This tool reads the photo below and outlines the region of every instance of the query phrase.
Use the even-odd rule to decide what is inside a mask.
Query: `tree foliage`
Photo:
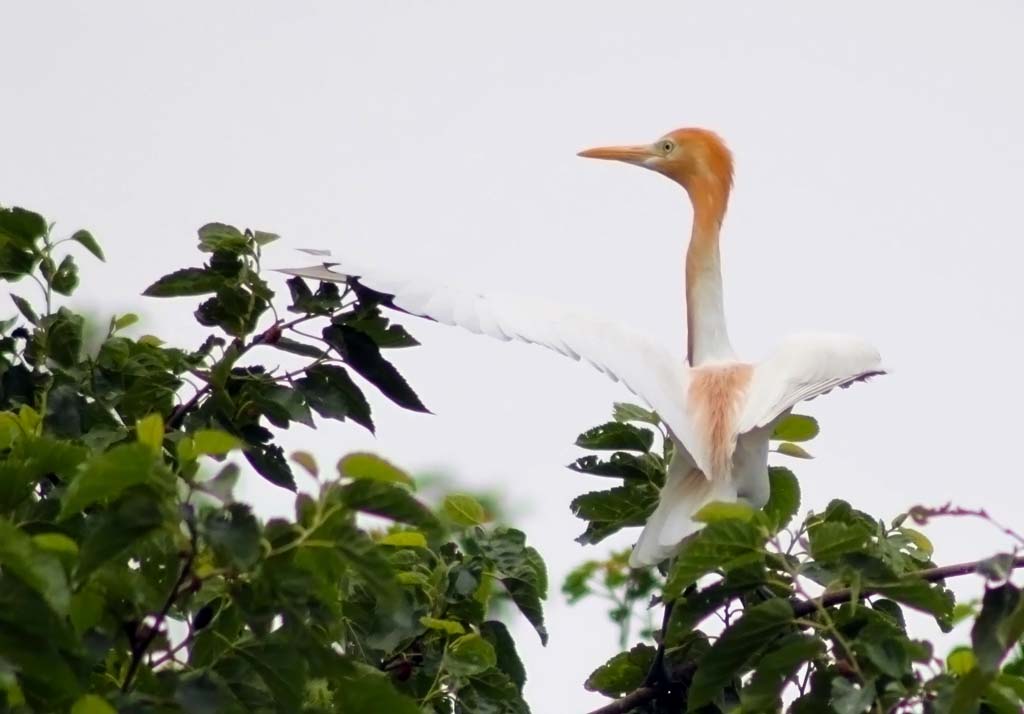
[[[277,438],[290,425],[343,421],[374,431],[373,412],[363,390],[374,389],[399,409],[428,410],[388,357],[392,350],[418,346],[416,340],[382,311],[381,296],[353,281],[341,286],[287,280],[288,295],[276,295],[261,273],[263,248],[277,236],[214,222],[198,229],[199,263],[156,278],[146,296],[185,299],[206,336],[197,346],[172,345],[153,335],[134,336],[135,314],[114,315],[97,333],[70,302],[79,282],[76,254],[104,260],[99,242],[84,229],[57,240],[52,226],[34,211],[0,208],[0,277],[15,287],[10,318],[0,322],[0,711],[88,714],[244,712],[502,714],[529,712],[523,696],[527,673],[503,616],[524,618],[544,643],[548,575],[541,556],[520,530],[493,521],[493,509],[465,492],[425,498],[407,471],[373,453],[340,453],[336,467],[324,467],[308,452],[285,453]],[[696,515],[706,526],[658,569],[630,570],[626,551],[588,560],[567,575],[561,589],[571,603],[598,596],[608,599],[622,650],[580,684],[613,699],[602,712],[721,712],[1010,714],[1024,705],[1024,599],[1010,576],[1024,561],[1015,550],[977,563],[940,566],[919,525],[939,516],[988,516],[982,511],[917,507],[893,519],[880,519],[839,500],[805,515],[795,474],[777,466],[771,470],[771,497],[764,509],[712,502]],[[656,414],[636,405],[616,404],[613,420],[581,433],[576,444],[589,452],[569,466],[581,478],[597,477],[605,486],[580,495],[569,505],[586,524],[577,541],[588,546],[644,521],[656,503],[672,447]],[[300,470],[315,479],[315,490],[297,495],[293,517],[264,520],[233,496],[238,478],[259,478],[294,492]],[[972,643],[945,654],[907,627],[906,610],[924,612],[942,630],[969,619]],[[820,427],[810,416],[791,416],[776,427],[776,453],[802,459]],[[986,578],[978,602],[956,603],[944,580],[974,572]]]
[[[363,389],[369,384],[401,408],[426,411],[420,399],[385,355],[390,350],[418,345],[408,332],[382,315],[373,295],[355,285],[310,287],[299,279],[288,280],[288,300],[275,307],[275,295],[261,275],[261,251],[275,235],[211,223],[198,230],[203,265],[176,270],[156,280],[145,292],[148,296],[200,298],[193,316],[209,335],[194,349],[169,345],[153,335],[127,336],[135,315],[113,316],[96,346],[88,346],[85,317],[59,301],[78,285],[73,242],[102,260],[100,244],[84,230],[58,240],[41,215],[20,209],[0,209],[0,276],[27,289],[11,295],[18,314],[0,325],[0,708],[15,712],[388,712],[523,712],[524,667],[494,603],[511,602],[546,640],[542,608],[547,588],[545,563],[519,530],[494,524],[472,495],[452,494],[434,508],[417,497],[414,480],[400,468],[371,453],[348,454],[332,469],[321,469],[309,453],[285,454],[275,436],[290,425],[349,420],[372,431],[375,423]],[[232,495],[244,463],[272,484],[294,491],[296,468],[317,477],[317,491],[297,496],[293,518],[263,521]]]

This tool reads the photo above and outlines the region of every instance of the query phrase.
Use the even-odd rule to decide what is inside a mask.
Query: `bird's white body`
[[[701,527],[691,517],[707,502],[741,500],[759,509],[769,499],[768,442],[774,426],[796,403],[884,372],[878,351],[860,339],[830,333],[788,337],[772,355],[756,364],[739,360],[730,344],[724,313],[718,234],[726,211],[732,180],[732,155],[717,136],[703,129],[680,129],[649,145],[606,147],[581,152],[581,156],[626,162],[663,173],[687,190],[695,214],[685,263],[686,283],[687,347],[685,358],[622,326],[539,301],[458,290],[424,280],[390,277],[349,265],[323,265],[281,271],[298,276],[337,282],[354,277],[368,287],[391,296],[395,308],[504,340],[518,340],[545,346],[573,359],[584,360],[630,389],[655,410],[669,430],[675,449],[658,505],[641,534],[630,561],[633,567],[654,564],[673,554],[683,539]]]

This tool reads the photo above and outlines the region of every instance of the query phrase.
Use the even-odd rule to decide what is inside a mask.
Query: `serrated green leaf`
[[[442,509],[446,516],[455,524],[462,527],[468,527],[482,524],[488,520],[485,509],[476,499],[469,495],[456,493],[446,496],[442,505]]]
[[[764,556],[763,547],[768,535],[754,524],[733,520],[727,520],[707,525],[693,537],[684,543],[672,565],[665,588],[665,597],[678,598],[684,588],[695,582],[702,576],[720,568],[726,570],[762,560]]]
[[[647,429],[642,429],[627,423],[617,422],[610,422],[590,429],[579,435],[576,441],[576,445],[582,448],[594,450],[622,450],[644,452],[648,452],[653,444],[654,433]]]
[[[515,685],[520,694],[526,680],[526,672],[522,662],[516,650],[515,642],[504,623],[494,620],[489,620],[479,624],[480,633],[494,648],[497,660],[496,665]]]
[[[826,561],[833,560],[844,554],[858,552],[862,549],[871,537],[871,530],[865,525],[861,523],[848,524],[840,522],[825,522],[812,526],[808,531],[811,555],[818,561]]]
[[[642,643],[634,646],[631,650],[617,654],[591,673],[584,684],[586,690],[599,692],[609,697],[621,697],[640,687],[643,683],[656,655],[656,648]]]
[[[358,452],[347,455],[338,461],[337,468],[340,476],[358,479],[365,479],[391,483],[398,483],[410,486],[414,485],[412,477],[407,473],[386,460],[374,454],[366,452]]]
[[[795,414],[790,414],[775,426],[771,439],[789,442],[801,442],[813,439],[820,432],[817,420],[810,416]]]
[[[613,418],[617,421],[622,422],[637,421],[657,426],[661,423],[658,415],[652,411],[637,405],[623,402],[616,402],[613,406]]]

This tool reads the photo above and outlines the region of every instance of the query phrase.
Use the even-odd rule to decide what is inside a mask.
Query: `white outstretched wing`
[[[551,303],[498,293],[486,294],[455,288],[420,278],[379,277],[372,271],[357,270],[350,266],[320,266],[279,270],[284,273],[324,281],[341,282],[356,276],[360,284],[391,297],[392,304],[400,310],[503,340],[516,340],[543,346],[576,360],[584,360],[613,379],[621,382],[653,408],[680,442],[693,444],[694,430],[686,409],[688,370],[682,357],[675,356],[646,337],[620,325]]]
[[[738,425],[738,433],[742,434],[758,427],[766,426],[797,403],[826,393],[836,387],[846,387],[855,382],[885,373],[878,350],[861,339],[839,334],[807,334],[788,337],[770,357],[755,367]]]

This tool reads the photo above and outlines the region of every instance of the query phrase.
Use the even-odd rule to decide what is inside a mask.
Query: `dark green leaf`
[[[315,346],[282,336],[269,343],[274,347],[283,351],[302,356],[317,358],[325,356],[325,352],[321,349]]]
[[[869,587],[877,593],[908,606],[933,615],[940,626],[946,631],[950,628],[954,602],[953,594],[941,585],[929,583],[919,578],[907,578],[896,583],[873,584]]]
[[[0,236],[10,240],[20,247],[27,248],[33,246],[35,242],[46,234],[47,224],[44,218],[39,214],[19,207],[0,208]]]
[[[78,285],[78,269],[73,257],[67,254],[63,259],[50,279],[51,286],[55,292],[64,295],[70,295]]]
[[[995,673],[1010,648],[1016,643],[1021,633],[1012,627],[1013,619],[1019,609],[1024,615],[1024,601],[1021,596],[1020,590],[1009,582],[1002,585],[987,589],[983,597],[981,611],[972,627],[971,638],[979,668],[987,674]]]
[[[775,598],[744,610],[742,617],[727,628],[712,646],[710,651],[700,661],[688,694],[688,705],[692,711],[709,702],[743,669],[745,664],[766,647],[789,626],[793,619],[793,611],[788,601],[781,598]]]
[[[297,388],[303,392],[310,407],[323,417],[342,420],[348,417],[366,428],[372,433],[374,429],[369,406],[362,392],[343,368],[335,365],[317,365],[306,369],[306,376],[296,381]]]
[[[498,669],[505,673],[521,692],[526,679],[526,673],[522,662],[516,650],[515,642],[504,623],[494,620],[488,620],[480,624],[480,633],[494,648],[496,655],[496,665]]]
[[[258,562],[261,552],[261,528],[248,505],[235,503],[219,511],[210,511],[203,522],[203,531],[219,562],[239,571],[246,571]]]
[[[649,451],[653,443],[654,435],[650,430],[636,427],[630,424],[618,422],[609,422],[586,431],[577,438],[576,445],[580,447],[595,450],[623,450],[645,452]]]
[[[90,530],[81,546],[79,562],[75,574],[77,580],[82,583],[97,568],[119,555],[142,538],[161,526],[164,519],[158,499],[148,488],[140,487],[128,491],[106,511],[90,517],[92,521]]]
[[[621,478],[629,480],[651,481],[655,483],[661,483],[664,479],[664,466],[652,454],[636,455],[617,451],[606,460],[602,460],[594,455],[582,457],[569,465],[570,469],[578,472],[599,476]]]
[[[600,667],[590,674],[584,685],[586,690],[599,692],[609,697],[620,697],[638,688],[642,685],[655,657],[656,649],[645,643],[635,645],[631,650],[617,654]]]
[[[799,510],[801,498],[799,483],[796,477],[789,469],[778,467],[771,467],[769,471],[770,487],[770,496],[768,502],[764,507],[764,512],[768,517],[773,532],[777,532],[786,527]]]
[[[275,485],[293,491],[297,489],[293,473],[284,456],[283,448],[275,445],[251,445],[244,453],[247,460],[264,478]]]
[[[105,257],[100,246],[90,232],[86,230],[77,230],[70,238],[84,247],[97,258],[102,261],[105,261]]]
[[[183,676],[174,693],[174,698],[185,714],[241,714],[244,710],[241,704],[221,678],[213,672],[199,672]]]
[[[336,702],[341,712],[356,714],[422,714],[415,701],[399,694],[385,675],[374,668],[363,665],[356,665],[353,674],[339,683],[336,689]]]
[[[39,325],[39,318],[29,302],[25,299],[12,293],[9,295],[21,314],[29,322],[34,325]]]
[[[657,489],[650,483],[627,482],[627,484],[609,490],[587,493],[577,497],[569,504],[575,515],[589,522],[586,531],[576,539],[582,544],[595,544],[624,527],[642,525],[656,506],[658,495]]]
[[[171,297],[200,295],[216,292],[223,283],[223,277],[207,269],[201,268],[184,268],[164,276],[148,287],[142,294],[153,297]]]
[[[781,696],[789,678],[794,675],[801,665],[822,655],[825,649],[824,641],[817,637],[800,634],[793,634],[782,638],[767,652],[756,661],[753,676],[741,692],[741,700],[744,710],[755,711],[781,711]]]
[[[323,337],[329,344],[340,352],[348,365],[363,377],[373,384],[386,396],[400,406],[414,411],[429,412],[412,389],[391,363],[381,356],[379,347],[365,333],[345,325],[329,325],[323,329]]]

